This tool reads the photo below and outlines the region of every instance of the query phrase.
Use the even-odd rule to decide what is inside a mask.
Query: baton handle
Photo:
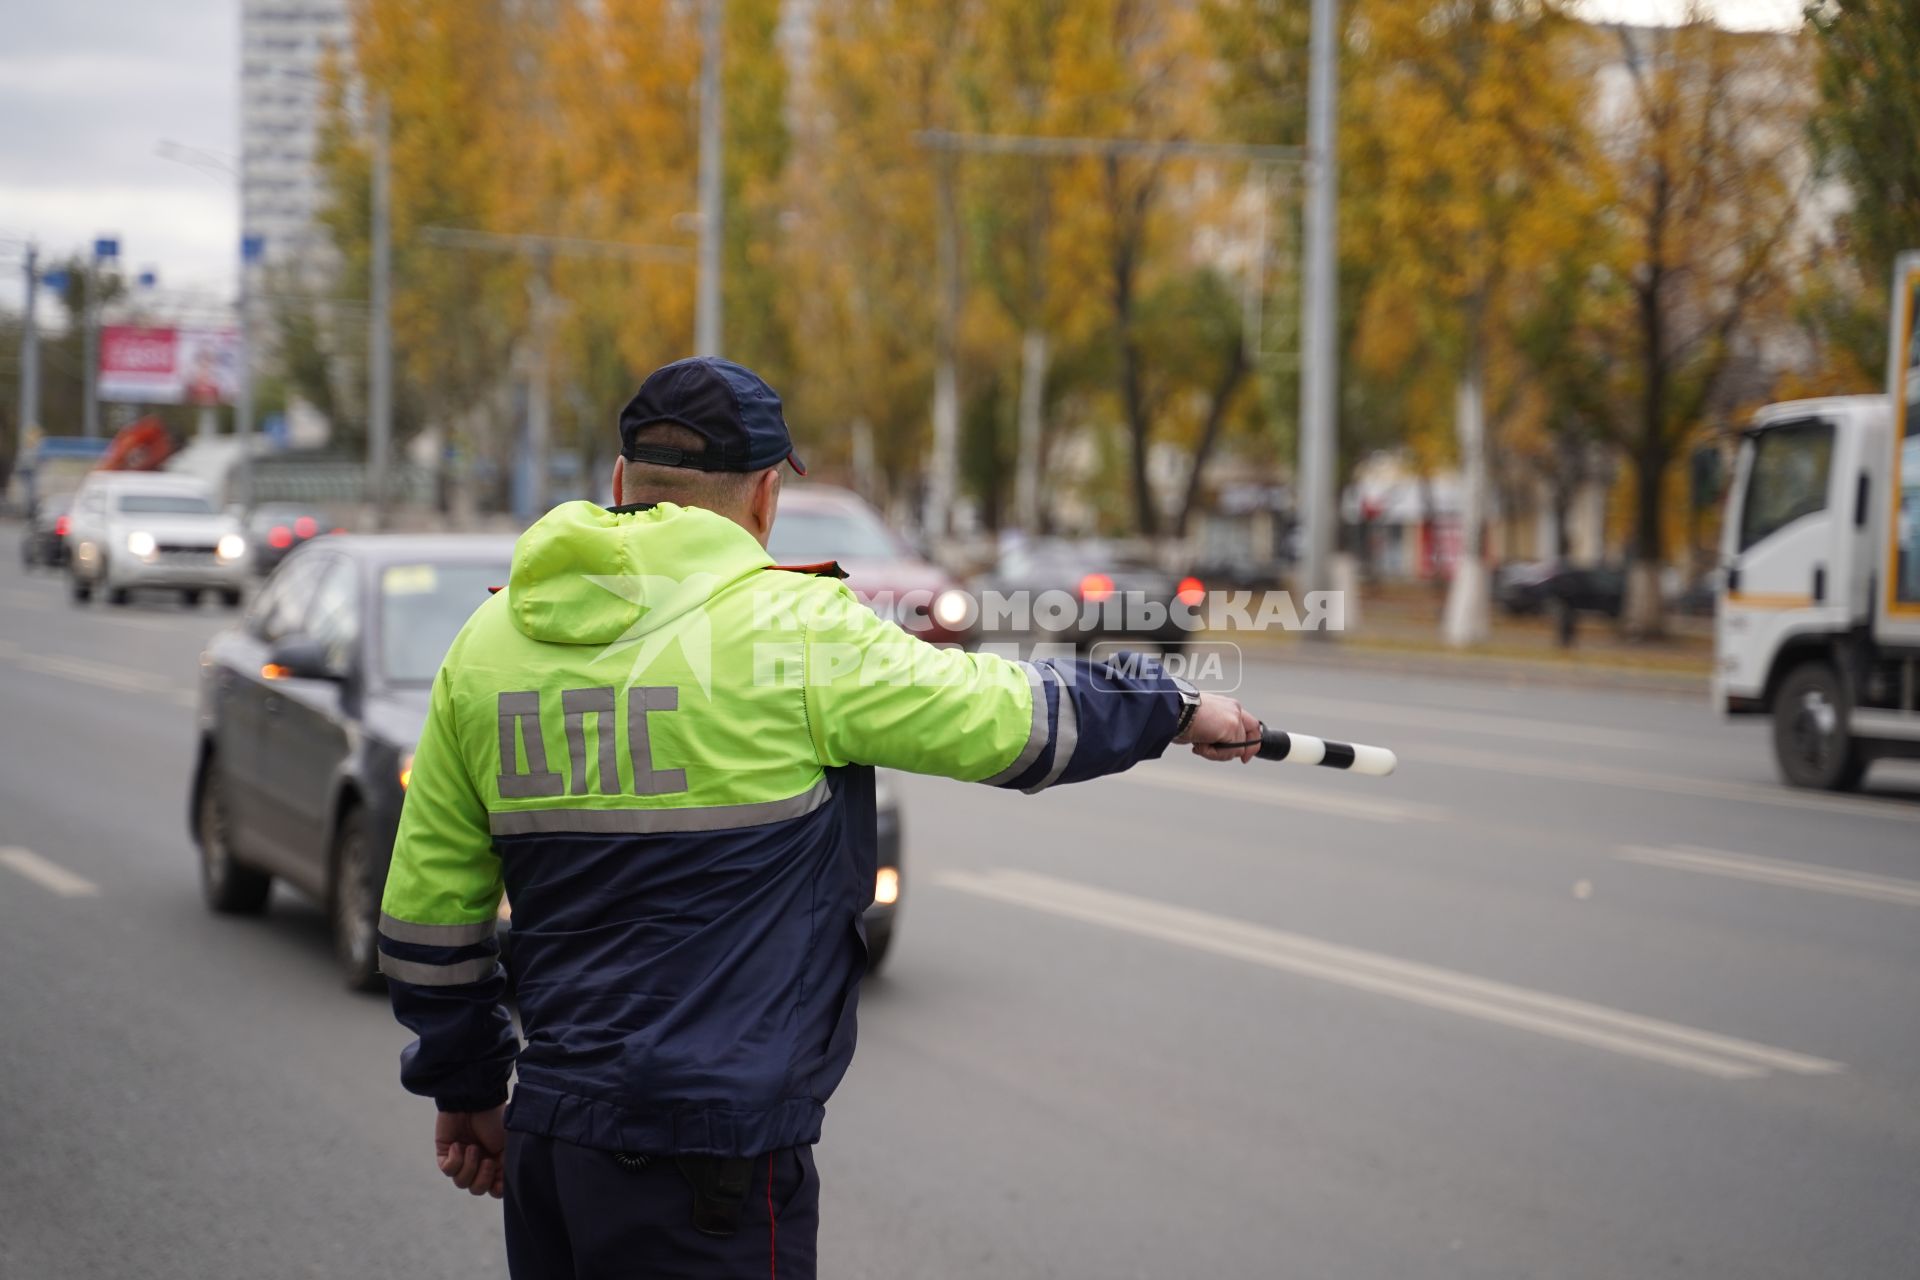
[[[1335,768],[1370,776],[1386,776],[1394,772],[1397,762],[1396,754],[1387,748],[1327,740],[1304,734],[1270,728],[1262,724],[1258,755],[1261,759]]]

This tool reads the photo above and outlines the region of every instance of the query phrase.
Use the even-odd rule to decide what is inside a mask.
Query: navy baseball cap
[[[806,475],[805,466],[794,451],[778,395],[761,377],[741,365],[716,357],[694,357],[667,364],[649,375],[618,417],[623,455],[630,461],[711,471],[751,472],[777,465],[784,458],[799,475]],[[635,436],[643,427],[662,422],[675,423],[700,435],[708,447],[700,453],[658,444],[636,442]]]

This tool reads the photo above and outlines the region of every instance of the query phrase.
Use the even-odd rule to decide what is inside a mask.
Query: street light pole
[[[1302,369],[1300,413],[1300,472],[1298,496],[1304,527],[1302,565],[1295,587],[1302,591],[1327,589],[1335,522],[1334,459],[1337,435],[1337,284],[1335,266],[1337,170],[1335,148],[1338,0],[1312,0],[1310,50],[1308,144],[1310,188],[1304,218],[1306,268],[1302,304]]]
[[[26,249],[24,262],[25,278],[24,310],[21,335],[18,431],[22,439],[37,425],[39,416],[39,368],[37,328],[37,304],[39,281],[37,245],[29,243]]]
[[[369,348],[369,426],[367,487],[376,529],[385,529],[388,517],[387,473],[392,427],[392,345],[391,341],[390,112],[386,95],[377,95],[373,103],[371,199],[371,256]]]
[[[699,77],[699,165],[698,182],[700,235],[698,253],[695,348],[698,355],[721,355],[722,323],[723,140],[722,55],[724,0],[701,0],[701,63]]]

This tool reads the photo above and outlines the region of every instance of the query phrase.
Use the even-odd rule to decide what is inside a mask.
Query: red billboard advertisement
[[[193,329],[108,326],[101,330],[99,350],[98,393],[102,400],[137,403],[232,403],[238,390],[239,344],[237,331],[229,329]]]

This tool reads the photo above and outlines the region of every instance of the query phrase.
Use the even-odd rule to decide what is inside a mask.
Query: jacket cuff
[[[434,1100],[437,1110],[444,1113],[472,1113],[489,1111],[505,1104],[508,1099],[508,1091],[503,1087],[497,1095],[481,1096],[458,1096],[436,1097]]]

